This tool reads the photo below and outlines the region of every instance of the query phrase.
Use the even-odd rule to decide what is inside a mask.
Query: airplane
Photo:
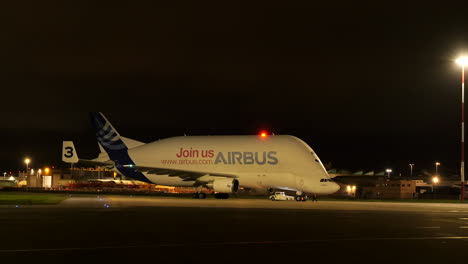
[[[162,139],[148,144],[121,136],[101,112],[92,112],[90,116],[101,152],[97,158],[92,160],[79,159],[73,141],[64,141],[62,160],[67,163],[76,163],[80,162],[110,168],[124,176],[136,180],[152,184],[180,187],[196,187],[197,192],[193,194],[194,198],[206,199],[206,194],[201,191],[203,187],[214,190],[215,198],[226,199],[231,194],[237,193],[240,188],[251,189],[265,189],[272,193],[277,190],[296,191],[296,201],[307,201],[307,194],[322,195],[335,193],[340,189],[339,185],[332,181],[316,153],[303,141],[296,137],[288,135],[268,135],[265,131],[258,135],[220,136],[181,136]]]

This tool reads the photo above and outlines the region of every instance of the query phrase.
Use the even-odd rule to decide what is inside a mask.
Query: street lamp
[[[386,169],[386,171],[388,174],[388,178],[390,178],[390,174],[392,171],[392,169]]]
[[[462,105],[461,120],[461,166],[460,170],[461,174],[461,181],[460,200],[464,202],[465,190],[465,172],[464,159],[465,161],[464,154],[464,68],[468,63],[468,57],[461,57],[456,60],[456,63],[462,66],[462,86],[461,84],[462,91],[462,97],[461,101]]]
[[[29,172],[29,163],[32,161],[28,158],[27,158],[23,161],[26,163],[27,167],[26,173],[25,174],[26,176],[24,177],[27,177],[27,175]]]
[[[412,177],[413,172],[413,168],[414,164],[410,163],[412,164],[409,164],[410,168],[410,176]]]
[[[432,193],[434,193],[434,183],[436,186],[438,182],[439,184],[439,178],[436,176],[435,175],[432,179],[433,184],[431,185],[432,189]]]
[[[36,176],[36,181],[35,186],[38,187],[43,186],[39,183],[41,182],[40,180],[42,177],[41,178],[42,174],[42,169],[38,169],[38,172]]]
[[[438,175],[438,166],[442,165],[441,164],[440,162],[436,162],[435,165],[435,175]]]

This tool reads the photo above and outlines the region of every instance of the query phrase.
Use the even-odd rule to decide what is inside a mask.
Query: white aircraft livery
[[[195,194],[193,198],[205,198],[206,194],[200,192],[203,187],[213,189],[216,198],[227,198],[229,194],[238,192],[239,188],[252,189],[285,190],[296,191],[296,201],[305,200],[308,194],[332,194],[339,190],[339,185],[332,181],[320,160],[311,148],[303,141],[293,136],[281,135],[241,136],[183,136],[164,139],[147,144],[120,136],[115,129],[102,113],[91,113],[91,118],[101,152],[98,158],[91,160],[83,160],[78,158],[73,142],[64,140],[62,161],[69,163],[81,162],[111,168],[126,177],[148,183],[170,186],[187,187],[197,187],[199,191]]]

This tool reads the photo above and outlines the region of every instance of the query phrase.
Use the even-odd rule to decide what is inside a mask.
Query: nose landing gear
[[[306,196],[305,194],[301,192],[297,192],[295,198],[296,201],[300,202],[300,201],[304,202],[308,200],[307,194]]]
[[[275,193],[275,189],[271,188],[268,188],[267,190],[269,195],[273,195]]]

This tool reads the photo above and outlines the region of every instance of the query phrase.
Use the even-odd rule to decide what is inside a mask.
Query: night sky
[[[415,170],[434,171],[434,161],[440,161],[442,174],[455,174],[459,173],[460,133],[461,70],[453,61],[468,49],[468,18],[466,6],[442,1],[435,5],[392,1],[386,5],[380,1],[358,2],[353,1],[324,3],[283,1],[209,1],[29,1],[7,1],[1,4],[0,65],[1,92],[0,135],[4,142],[0,146],[0,170],[24,170],[23,158],[27,155],[33,159],[32,167],[48,165],[65,166],[60,161],[62,139],[74,140],[81,158],[94,158],[99,151],[88,118],[88,111],[103,111],[122,135],[146,142],[177,135],[220,135],[255,134],[263,128],[277,134],[288,134],[300,137],[316,151],[324,163],[332,162],[333,168],[379,170],[391,167],[396,172],[407,173],[409,163],[415,163]]]

